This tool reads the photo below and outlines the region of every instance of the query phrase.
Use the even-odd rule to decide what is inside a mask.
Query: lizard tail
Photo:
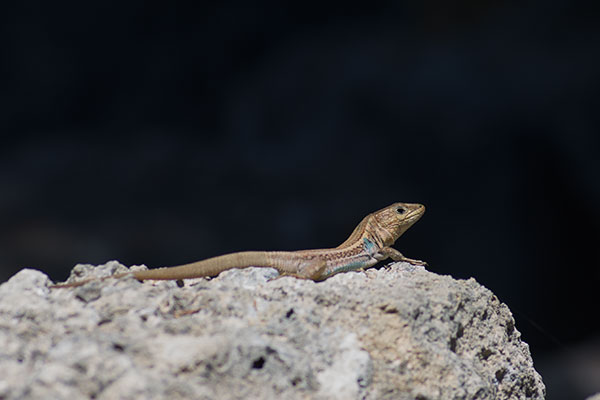
[[[121,273],[109,276],[102,277],[98,278],[90,278],[79,281],[74,282],[66,283],[55,284],[50,286],[51,289],[58,288],[63,288],[78,287],[92,281],[101,281],[109,279],[114,279],[123,277],[132,274],[132,272],[124,272],[126,273]]]
[[[155,280],[170,280],[187,279],[212,276],[216,276],[221,272],[229,269],[238,268],[243,268],[251,266],[262,267],[280,267],[279,263],[274,262],[269,252],[261,251],[247,251],[228,254],[215,257],[196,262],[172,267],[166,267],[132,272],[133,276],[139,280],[144,280],[148,279]]]
[[[277,269],[281,272],[296,273],[298,263],[297,258],[290,253],[283,252],[247,251],[223,255],[192,263],[171,267],[166,267],[147,270],[133,271],[100,278],[91,278],[75,282],[56,284],[49,287],[52,288],[68,288],[81,286],[92,281],[103,280],[115,278],[119,278],[130,275],[141,281],[144,280],[172,280],[187,279],[214,276],[225,270],[236,268],[243,268],[252,266],[261,267],[272,267]]]

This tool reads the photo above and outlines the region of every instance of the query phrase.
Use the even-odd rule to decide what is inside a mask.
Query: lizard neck
[[[367,220],[364,231],[362,236],[362,240],[366,239],[372,242],[379,248],[390,246],[394,243],[396,239],[390,231],[380,224],[375,215],[371,214],[365,219]]]
[[[363,219],[348,238],[342,244],[337,247],[339,249],[352,247],[357,245],[361,246],[364,242],[365,238],[379,248],[389,246],[395,242],[395,239],[391,233],[380,224],[374,214],[370,214]]]

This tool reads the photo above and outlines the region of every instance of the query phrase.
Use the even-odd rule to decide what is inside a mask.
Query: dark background
[[[429,270],[459,278],[475,277],[510,307],[548,388],[548,399],[576,399],[600,390],[600,321],[598,310],[600,223],[600,100],[600,36],[598,13],[570,2],[523,2],[516,6],[498,2],[377,2],[356,6],[260,4],[235,1],[216,5],[130,1],[115,3],[29,1],[1,7],[0,156],[0,282],[27,266],[45,271],[55,281],[64,280],[75,263],[99,264],[115,258],[124,264],[175,265],[241,249],[288,250],[337,246],[366,214],[396,201],[424,203],[429,211],[395,246],[408,256],[429,261]]]

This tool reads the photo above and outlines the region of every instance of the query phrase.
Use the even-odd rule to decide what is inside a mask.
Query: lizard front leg
[[[374,257],[378,260],[384,260],[390,257],[394,261],[404,261],[414,265],[418,265],[425,266],[428,264],[423,261],[409,258],[404,256],[401,252],[391,247],[382,247]]]

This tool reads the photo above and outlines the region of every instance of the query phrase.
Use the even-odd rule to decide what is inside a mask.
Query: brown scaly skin
[[[76,282],[53,285],[52,288],[76,287],[91,281],[122,277],[130,275],[139,280],[175,280],[214,276],[228,269],[254,266],[259,267],[271,267],[277,269],[280,274],[319,281],[341,272],[366,269],[385,259],[390,258],[395,261],[404,261],[417,265],[427,265],[423,261],[407,258],[390,246],[423,215],[425,208],[422,204],[395,203],[387,207],[366,216],[355,229],[347,240],[337,247],[330,249],[302,250],[289,252],[275,251],[248,251],[228,254],[184,265],[123,273],[104,278],[94,278]]]

